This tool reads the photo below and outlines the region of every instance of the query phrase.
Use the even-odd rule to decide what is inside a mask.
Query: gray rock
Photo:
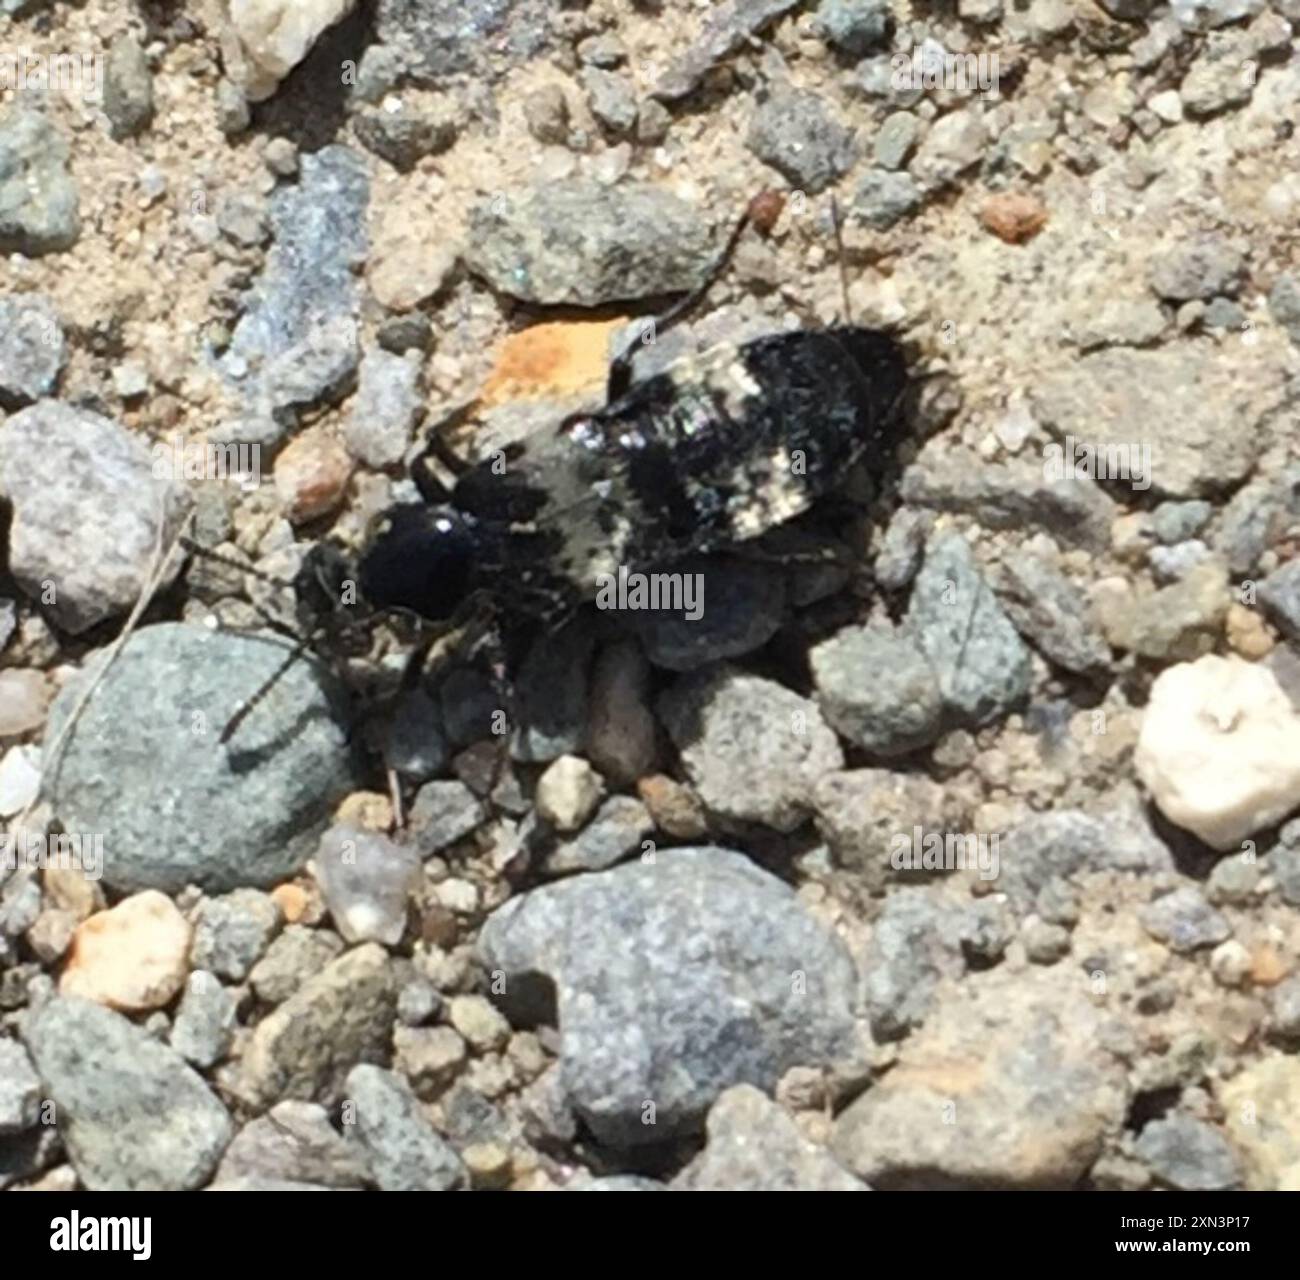
[[[40,1118],[40,1105],[43,1097],[41,1082],[25,1049],[16,1040],[0,1039],[0,1136],[21,1133],[34,1127]]]
[[[322,403],[336,403],[350,391],[355,383],[360,357],[357,323],[349,317],[340,316],[325,320],[313,327],[303,340],[268,361],[262,371],[257,386],[257,410],[283,423],[294,423],[301,411]]]
[[[973,515],[986,529],[1042,529],[1063,543],[1096,552],[1109,548],[1112,522],[1120,510],[1098,485],[1066,479],[1050,480],[1044,476],[1042,464],[1019,458],[1004,464],[987,463],[966,449],[924,450],[917,462],[904,471],[900,492],[905,502],[924,508]]]
[[[638,116],[638,104],[635,90],[631,82],[623,75],[589,66],[582,72],[581,82],[586,92],[589,109],[601,126],[616,136],[626,135],[634,129]]]
[[[228,137],[236,136],[250,127],[252,117],[250,105],[241,87],[225,77],[217,82],[215,93],[216,121],[221,133]]]
[[[873,570],[874,577],[881,587],[889,591],[900,590],[911,582],[920,568],[933,520],[929,513],[902,506],[895,514],[885,531]]]
[[[852,215],[876,230],[886,230],[919,208],[922,200],[921,190],[912,176],[905,172],[894,172],[884,168],[867,170],[856,187],[851,208]]]
[[[69,146],[64,138],[42,114],[23,107],[14,107],[0,119],[0,254],[19,253],[32,258],[69,249],[80,238],[79,191],[68,171]]]
[[[1161,544],[1174,545],[1196,537],[1214,516],[1214,506],[1202,499],[1183,502],[1162,502],[1152,514],[1152,529]]]
[[[747,140],[748,149],[762,161],[778,171],[794,186],[810,194],[822,191],[849,170],[855,159],[853,132],[831,114],[818,94],[781,85],[762,98],[752,118]]]
[[[1203,30],[1222,26],[1256,16],[1265,9],[1265,0],[1172,0],[1171,7],[1172,14],[1180,25],[1193,30]]]
[[[42,294],[19,294],[0,298],[0,407],[13,411],[53,393],[66,358],[66,347],[63,329],[50,299]]]
[[[1212,32],[1206,39],[1200,54],[1188,71],[1178,89],[1186,112],[1192,118],[1208,117],[1226,109],[1243,105],[1251,100],[1256,81],[1256,76],[1242,74],[1242,64],[1257,57],[1257,48],[1248,33],[1226,32]]]
[[[923,189],[935,190],[948,184],[981,160],[988,142],[988,129],[977,109],[954,110],[940,117],[931,127],[922,141],[910,166],[912,174]]]
[[[964,970],[962,913],[925,889],[904,887],[891,891],[873,928],[870,943],[862,962],[864,995],[873,1035],[877,1041],[897,1040],[922,1023],[932,1009],[939,983],[944,977],[959,978]]]
[[[1242,1171],[1237,1154],[1219,1130],[1189,1115],[1177,1112],[1147,1124],[1135,1142],[1135,1153],[1160,1181],[1178,1190],[1191,1191],[1229,1190],[1241,1185]]]
[[[420,384],[420,365],[418,360],[405,358],[381,349],[368,351],[361,361],[357,392],[352,402],[344,436],[349,452],[367,465],[379,469],[395,466],[402,461],[412,441],[414,429],[423,411],[424,399]]]
[[[421,877],[421,862],[416,852],[398,844],[381,833],[338,824],[325,832],[315,857],[316,878],[339,934],[348,942],[376,941],[392,947],[400,941],[406,928],[409,901]]]
[[[309,979],[317,975],[345,949],[342,940],[331,931],[291,924],[278,936],[249,973],[249,982],[258,998],[267,1004],[280,1004],[287,1000]]]
[[[954,794],[924,775],[873,769],[857,769],[831,773],[818,781],[813,790],[817,829],[834,856],[836,864],[853,872],[867,890],[878,893],[899,870],[894,864],[900,834],[910,836],[919,826],[927,831],[961,830],[967,815]]]
[[[1245,258],[1239,249],[1218,236],[1204,235],[1197,238],[1181,242],[1155,255],[1149,264],[1148,275],[1152,287],[1159,297],[1179,303],[1194,299],[1208,300],[1218,295],[1233,295],[1241,284]]]
[[[218,205],[216,217],[219,231],[235,244],[248,248],[259,246],[267,239],[269,232],[265,203],[259,196],[248,192],[237,192],[223,199]]]
[[[1148,934],[1178,953],[1187,953],[1221,943],[1231,936],[1232,930],[1226,918],[1208,903],[1200,890],[1193,886],[1186,886],[1153,900],[1139,912],[1139,920]]]
[[[470,788],[460,781],[445,780],[427,783],[417,794],[409,816],[409,830],[422,857],[431,856],[473,832],[486,820],[485,810]]]
[[[1253,857],[1249,860],[1241,856],[1228,856],[1219,860],[1212,869],[1206,883],[1206,895],[1209,901],[1217,905],[1229,904],[1238,905],[1246,903],[1253,897],[1261,877],[1260,865]]]
[[[220,1164],[213,1186],[228,1186],[242,1181],[295,1183],[336,1188],[360,1188],[369,1178],[363,1153],[333,1130],[327,1110],[314,1103],[291,1100],[276,1104],[267,1115],[250,1120],[234,1138]]]
[[[505,700],[501,691],[484,672],[468,666],[459,666],[452,669],[439,689],[443,729],[451,744],[458,748],[490,738],[504,727],[498,717]]]
[[[1300,278],[1290,272],[1279,275],[1268,296],[1269,310],[1276,323],[1283,328],[1293,343],[1300,344]]]
[[[1276,882],[1279,895],[1288,905],[1300,907],[1300,848],[1294,838],[1294,824],[1289,824],[1280,831],[1280,842],[1270,855],[1268,866]]]
[[[843,757],[834,733],[826,726],[816,705],[774,682],[723,668],[682,679],[658,700],[658,715],[680,753],[683,768],[707,809],[725,821],[763,824],[785,832],[794,830],[810,815],[812,786],[823,774],[843,768]]]
[[[191,883],[216,893],[242,885],[272,885],[293,874],[313,851],[316,838],[338,801],[353,788],[345,736],[319,672],[306,662],[294,664],[225,747],[217,739],[243,697],[250,697],[283,662],[285,642],[176,624],[159,624],[134,633],[86,705],[60,761],[46,761],[45,791],[68,830],[104,833],[104,883],[121,892],[153,887],[172,893]],[[63,689],[50,714],[50,741],[56,737],[87,681],[102,669],[102,656]]]
[[[191,947],[191,963],[196,969],[209,970],[218,976],[240,983],[264,954],[282,926],[281,912],[270,895],[251,889],[237,889],[221,897],[203,899],[196,909],[193,921],[194,929]]]
[[[1077,810],[1061,809],[1033,815],[1011,829],[1001,842],[999,887],[1022,911],[1035,902],[1039,893],[1053,880],[1079,873],[1111,869],[1148,874],[1174,869],[1171,855],[1138,811],[1121,808],[1103,820]]]
[[[1084,593],[1047,562],[1030,554],[1017,554],[1006,559],[994,583],[1001,604],[1021,635],[1059,667],[1082,674],[1094,674],[1104,671],[1110,663],[1110,651],[1099,633]]]
[[[452,76],[498,73],[543,51],[549,40],[548,17],[553,6],[546,0],[478,0],[468,7],[463,0],[377,0],[374,28],[380,41],[403,50],[403,65],[416,82],[438,86]]]
[[[1063,926],[1039,919],[1031,919],[1025,925],[1021,933],[1021,939],[1027,959],[1032,963],[1044,965],[1055,964],[1069,954],[1071,943],[1070,931]]]
[[[23,867],[7,879],[0,897],[0,936],[15,939],[19,938],[31,928],[40,916],[42,899],[41,886],[37,871]]]
[[[829,724],[853,743],[873,753],[886,756],[904,754],[934,740],[940,733],[943,704],[936,674],[912,637],[881,628],[848,627],[811,650],[810,662],[818,703]]]
[[[1028,652],[977,568],[966,540],[958,534],[947,534],[932,540],[913,590],[906,626],[936,671],[945,705],[966,723],[984,725],[1013,708],[1028,693],[1032,672]]]
[[[515,680],[515,711],[517,726],[511,742],[511,757],[520,762],[545,763],[564,754],[581,754],[588,710],[588,676],[594,641],[589,629],[573,622],[555,634],[541,637],[526,654]]]
[[[759,1090],[743,1083],[723,1092],[708,1113],[706,1148],[672,1181],[674,1190],[705,1191],[865,1191],[869,1189],[845,1170],[827,1150],[804,1137],[789,1114]]]
[[[207,1182],[234,1131],[228,1111],[179,1055],[118,1014],[90,1001],[54,996],[32,1013],[23,1035],[47,1095],[55,1104],[62,1136],[81,1183],[89,1190],[190,1190]]]
[[[1294,642],[1300,641],[1300,560],[1291,560],[1260,582],[1258,586],[1258,598],[1273,621],[1286,638]]]
[[[1263,553],[1279,540],[1290,521],[1300,514],[1300,466],[1289,466],[1278,475],[1262,477],[1247,484],[1234,495],[1222,512],[1217,534],[1212,539],[1214,547],[1227,559],[1229,571],[1236,577],[1252,576]]]
[[[1183,579],[1197,566],[1210,559],[1212,554],[1208,546],[1198,538],[1171,546],[1154,546],[1148,553],[1147,557],[1155,581],[1165,584]]]
[[[388,956],[378,944],[367,943],[339,957],[305,983],[256,1027],[243,1056],[244,1084],[250,1098],[262,1107],[289,1097],[333,1105],[344,1095],[347,1072],[360,1063],[386,1061],[395,1018],[397,984]]]
[[[703,611],[694,619],[683,609],[629,611],[623,615],[640,640],[650,663],[672,671],[692,671],[716,662],[750,653],[766,644],[779,629],[786,614],[786,589],[784,575],[777,566],[724,557],[708,557],[674,564],[672,571],[695,575],[700,587],[699,607]]]
[[[349,1073],[346,1084],[351,1121],[346,1133],[364,1149],[371,1180],[382,1191],[448,1191],[463,1188],[469,1177],[457,1153],[433,1127],[419,1101],[401,1077],[373,1065],[359,1065]]]
[[[685,53],[673,62],[659,79],[653,91],[655,97],[668,102],[680,100],[693,93],[711,69],[740,50],[756,35],[801,4],[802,0],[724,0],[709,7],[698,38]]]
[[[1109,349],[1084,355],[1062,372],[1044,379],[1034,392],[1036,416],[1060,439],[1071,437],[1096,449],[1124,448],[1133,475],[1140,471],[1133,448],[1149,449],[1149,474],[1141,478],[1155,493],[1173,497],[1210,496],[1245,480],[1258,456],[1266,417],[1283,395],[1277,371],[1256,364],[1243,367],[1239,346],[1230,353],[1188,342],[1173,348],[1153,350]],[[1225,419],[1235,423],[1232,432],[1222,429]]]
[[[1269,992],[1269,1034],[1273,1039],[1289,1044],[1300,1040],[1300,975],[1293,974]]]
[[[854,967],[841,943],[807,915],[789,889],[738,854],[715,847],[661,851],[650,860],[563,881],[509,901],[488,920],[478,941],[485,967],[505,973],[507,993],[527,990],[526,975],[544,973],[554,981],[557,995],[564,1085],[571,1104],[600,1141],[617,1146],[647,1145],[699,1130],[710,1105],[726,1087],[744,1082],[770,1091],[789,1066],[834,1064],[852,1052]]]
[[[219,365],[229,378],[240,381],[249,403],[256,405],[262,379],[278,359],[302,347],[317,330],[333,321],[349,321],[359,314],[361,288],[354,268],[365,260],[368,250],[366,221],[369,198],[368,169],[363,157],[345,147],[332,145],[301,156],[299,182],[278,187],[267,204],[274,239],[263,272],[243,301],[243,314]],[[282,365],[277,376],[286,376]]]
[[[1096,599],[1097,614],[1106,638],[1113,647],[1156,659],[1192,660],[1214,649],[1222,632],[1223,619],[1232,600],[1223,563],[1213,557],[1194,564],[1179,581],[1153,592],[1135,595],[1131,593],[1101,595]]]
[[[396,1009],[399,1021],[405,1026],[416,1027],[429,1023],[441,1012],[444,1003],[441,995],[432,984],[422,979],[414,979],[404,985],[399,993]]]
[[[110,121],[113,136],[118,139],[134,136],[146,129],[154,115],[154,102],[152,76],[147,56],[141,45],[129,33],[115,39],[109,49],[106,63],[103,96],[104,110]]]
[[[397,87],[406,70],[407,54],[402,47],[371,43],[363,52],[357,67],[356,82],[353,91],[354,98],[365,103],[376,103]]]
[[[888,0],[821,0],[816,12],[817,25],[827,41],[839,52],[852,57],[862,57],[873,49],[886,43],[892,30],[893,22]]]
[[[883,170],[901,170],[918,139],[920,124],[918,117],[909,112],[900,111],[891,113],[882,123],[875,139],[874,148],[876,164]]]
[[[1094,1007],[1078,977],[1061,968],[969,975],[902,1046],[895,1066],[838,1117],[831,1150],[854,1173],[879,1189],[1012,1188],[1070,1188],[1088,1171],[1106,1143],[1121,1131],[1128,1100],[1124,1068],[1102,1050],[1105,1012]]]
[[[189,499],[177,480],[154,478],[155,459],[142,441],[108,418],[55,401],[44,401],[12,415],[0,427],[0,495],[14,507],[9,540],[9,567],[25,592],[44,603],[59,626],[76,634],[131,608],[139,598],[155,556],[161,519],[164,523],[163,546],[174,536]],[[162,585],[173,582],[181,562],[174,557]]]
[[[353,121],[358,138],[367,149],[392,165],[400,172],[410,172],[424,157],[440,154],[454,145],[463,123],[462,112],[453,99],[442,99],[417,104],[401,98],[387,98],[379,108],[358,112]]]
[[[205,1069],[213,1066],[227,1055],[232,1044],[236,1019],[236,1003],[234,995],[224,987],[214,974],[205,970],[196,970],[190,974],[171,1029],[170,1042],[172,1048],[194,1066]]]
[[[546,859],[546,871],[551,874],[604,870],[630,854],[641,850],[643,842],[654,830],[654,824],[645,806],[634,798],[622,795],[609,797],[591,820],[576,836],[559,844]]]
[[[421,312],[412,312],[407,314],[390,316],[381,322],[376,332],[376,338],[381,348],[395,355],[403,355],[409,352],[427,352],[433,344],[432,326],[428,316]]]
[[[641,184],[609,187],[585,180],[573,180],[497,195],[475,207],[470,216],[470,244],[465,257],[470,267],[498,291],[530,303],[587,306],[692,290],[701,282],[714,257],[713,241],[698,211],[663,188]]]

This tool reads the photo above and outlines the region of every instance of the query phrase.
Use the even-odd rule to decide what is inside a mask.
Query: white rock
[[[230,24],[238,40],[245,64],[238,78],[247,98],[254,103],[270,97],[287,74],[304,59],[320,35],[356,8],[356,0],[229,0]]]
[[[1272,825],[1300,806],[1300,717],[1269,669],[1237,658],[1210,656],[1169,668],[1154,681],[1134,757],[1137,771],[1164,816],[1219,851],[1232,850],[1251,834]]]
[[[93,915],[79,926],[74,937],[71,956],[59,983],[62,994],[87,998],[122,1012],[138,1012],[160,1008],[169,1003],[185,984],[191,938],[191,927],[170,899],[156,890],[147,890],[122,900],[116,907]]]
[[[9,750],[0,761],[0,817],[8,818],[24,811],[34,803],[39,793],[41,777],[39,765],[39,756],[35,748],[20,746]]]
[[[594,810],[604,791],[603,781],[594,768],[583,758],[565,754],[556,759],[545,771],[538,780],[535,797],[536,809],[541,816],[562,832],[571,832],[580,828]]]

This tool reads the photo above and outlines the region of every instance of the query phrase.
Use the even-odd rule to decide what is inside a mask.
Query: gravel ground
[[[1300,1189],[1300,386],[1300,63],[1292,53],[1296,0],[958,0],[955,9],[897,0],[263,0],[259,3],[0,0],[0,961],[0,1189]],[[401,680],[411,636],[395,623],[360,650],[300,661],[223,744],[228,719],[284,660],[285,580],[319,539],[360,547],[378,513],[417,494],[407,468],[435,424],[463,459],[485,458],[576,409],[600,407],[609,353],[703,276],[750,197],[767,188],[785,198],[770,234],[743,236],[731,269],[689,323],[640,343],[638,378],[712,345],[842,321],[841,265],[855,324],[888,328],[904,343],[919,389],[898,456],[868,458],[769,554],[708,557],[704,615],[587,611],[495,665],[484,646],[447,644],[416,683]],[[225,559],[159,556],[182,527]]]

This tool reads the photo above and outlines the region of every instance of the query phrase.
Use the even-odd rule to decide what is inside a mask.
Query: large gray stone
[[[244,885],[270,886],[294,874],[314,851],[316,839],[336,804],[353,786],[345,731],[319,670],[306,661],[294,664],[224,746],[217,739],[233,714],[283,662],[287,642],[279,637],[238,635],[178,624],[162,624],[133,634],[86,705],[61,757],[46,760],[45,792],[68,831],[103,834],[105,883],[122,893],[151,887],[172,893],[191,883],[216,893]],[[51,712],[49,741],[54,742],[88,681],[103,665],[102,654],[62,691]]]
[[[731,850],[689,847],[532,891],[508,902],[488,920],[478,941],[486,968],[505,974],[507,1000],[527,1000],[530,975],[543,974],[555,984],[562,1041],[562,1079],[571,1105],[601,1141],[620,1146],[651,1144],[699,1130],[707,1109],[722,1090],[740,1082],[771,1090],[790,1066],[834,1064],[852,1053],[855,973],[847,950],[803,909],[789,888]]]
[[[61,1132],[80,1181],[90,1190],[190,1190],[207,1182],[234,1131],[227,1109],[179,1055],[122,1016],[95,1003],[73,998],[53,997],[30,1017],[23,1033],[48,1097],[54,1102]]]
[[[44,604],[53,618],[62,628],[77,634],[132,607],[140,597],[159,544],[159,522],[163,522],[162,546],[170,544],[189,499],[175,477],[155,477],[155,461],[146,445],[109,418],[48,399],[12,415],[0,425],[0,495],[14,507],[9,540],[9,566],[24,591]],[[182,561],[175,556],[163,585],[174,579]]]

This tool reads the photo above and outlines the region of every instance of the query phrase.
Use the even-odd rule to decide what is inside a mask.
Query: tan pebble
[[[1012,192],[1001,192],[990,197],[983,206],[980,213],[982,226],[1008,244],[1023,244],[1038,234],[1047,223],[1047,212],[1040,200],[1028,194]]]
[[[38,670],[26,668],[0,669],[0,737],[15,737],[39,729],[44,723],[48,706],[54,692],[44,673]]]
[[[339,806],[335,814],[335,824],[354,826],[364,830],[384,832],[392,831],[394,817],[391,799],[382,793],[369,791],[357,791],[347,796]]]
[[[341,444],[321,431],[308,431],[291,441],[279,454],[274,465],[274,480],[276,492],[289,520],[295,524],[309,521],[333,511],[342,501],[352,470],[351,459]]]
[[[1276,641],[1268,626],[1258,614],[1240,604],[1234,603],[1228,609],[1225,624],[1227,643],[1236,652],[1247,659],[1259,659],[1270,653],[1275,646]]]
[[[512,1162],[509,1151],[498,1142],[471,1143],[462,1150],[462,1159],[469,1173],[474,1188],[499,1189],[509,1184],[513,1176]]]
[[[173,999],[185,983],[191,933],[189,925],[168,897],[156,890],[147,890],[85,920],[75,932],[70,959],[60,981],[61,994],[87,998],[123,1012],[136,1012],[161,1008]]]
[[[296,883],[287,883],[272,889],[269,895],[278,907],[287,924],[298,924],[302,921],[309,908],[309,896],[302,886]]]
[[[446,247],[422,242],[416,237],[406,233],[381,240],[369,256],[367,279],[371,292],[382,307],[390,311],[403,312],[414,309],[435,296],[441,289],[455,263],[455,253]]]
[[[1251,954],[1250,981],[1257,986],[1274,986],[1287,976],[1288,966],[1283,958],[1271,944],[1263,943],[1254,948]]]
[[[657,828],[680,840],[698,838],[707,833],[707,823],[702,805],[693,791],[666,775],[651,775],[640,780],[637,785],[638,794],[649,811]]]

